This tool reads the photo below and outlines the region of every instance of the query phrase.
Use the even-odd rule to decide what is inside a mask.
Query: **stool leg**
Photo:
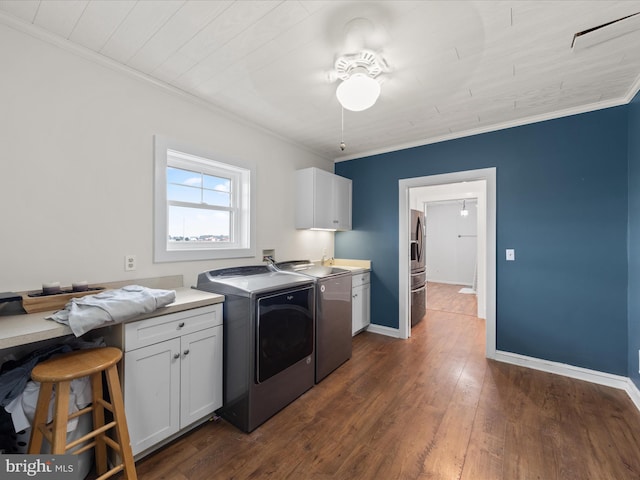
[[[31,430],[28,450],[28,454],[40,454],[42,446],[43,434],[40,429],[39,425],[47,423],[49,406],[52,392],[53,385],[50,383],[41,383],[39,393],[35,414]]]
[[[97,400],[103,398],[102,377],[102,372],[98,372],[91,375],[90,379],[91,381],[92,395],[93,427],[94,431],[105,424],[104,409],[103,405]],[[107,470],[107,455],[106,444],[104,440],[104,432],[95,437],[95,451],[96,471],[98,475],[104,474]]]
[[[66,450],[67,429],[70,391],[70,382],[64,381],[56,383],[56,391],[54,415],[53,421],[52,450],[52,454],[64,454]]]
[[[130,439],[127,425],[121,388],[116,365],[113,365],[105,371],[114,417],[116,423],[115,427],[120,447],[125,476],[126,480],[137,480],[136,470],[130,443]]]

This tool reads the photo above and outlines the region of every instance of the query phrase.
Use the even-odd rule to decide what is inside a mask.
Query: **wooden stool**
[[[122,353],[119,349],[111,347],[103,347],[75,351],[55,357],[35,365],[31,375],[33,380],[41,383],[39,395],[28,450],[28,454],[40,454],[43,436],[52,444],[52,454],[62,454],[90,439],[95,439],[72,453],[79,454],[95,446],[96,471],[99,476],[98,480],[107,478],[123,470],[126,479],[131,480],[137,479],[126,420],[122,395],[117,369],[117,363],[122,357]],[[92,405],[69,415],[68,411],[71,381],[86,376],[90,376],[92,391]],[[67,425],[68,420],[93,411],[93,431],[66,445]],[[107,472],[107,445],[118,453],[123,462]],[[56,392],[54,413],[52,422],[47,424],[48,409],[54,384]],[[103,398],[102,377],[103,370],[105,373],[111,404]],[[113,413],[113,421],[105,425],[105,408]],[[115,426],[117,442],[106,435],[107,431]]]

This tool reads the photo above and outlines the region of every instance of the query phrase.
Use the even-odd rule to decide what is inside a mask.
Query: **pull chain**
[[[344,141],[344,109],[345,108],[341,107],[341,137],[340,148],[343,152],[344,151],[346,147],[346,145]]]

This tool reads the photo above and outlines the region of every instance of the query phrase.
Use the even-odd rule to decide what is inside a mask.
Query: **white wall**
[[[460,216],[463,201],[450,201],[426,204],[426,228],[425,255],[428,281],[472,286],[474,282],[477,252],[477,201],[468,199],[465,204],[469,213],[467,217]]]
[[[38,289],[43,282],[59,281],[65,286],[82,279],[92,283],[179,274],[184,274],[186,285],[193,285],[200,271],[232,265],[260,263],[262,249],[276,249],[276,259],[320,258],[325,247],[329,256],[333,256],[333,233],[298,231],[294,229],[294,170],[312,166],[334,171],[330,162],[271,135],[160,87],[0,24],[0,149],[0,292]],[[257,196],[257,258],[217,261],[156,264],[152,263],[153,171],[153,134],[160,134],[219,154],[224,158],[250,159],[257,164],[254,192]],[[124,272],[124,257],[127,253],[137,255],[138,269],[132,272]]]

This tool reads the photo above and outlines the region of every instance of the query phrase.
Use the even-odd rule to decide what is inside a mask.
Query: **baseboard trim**
[[[640,390],[630,378],[575,366],[526,356],[509,352],[497,351],[494,359],[503,362],[560,375],[614,388],[624,390],[630,398],[639,412],[640,410]]]
[[[564,376],[581,380],[622,390],[626,392],[638,410],[640,412],[640,391],[630,378],[618,375],[597,371],[562,363],[539,359],[509,352],[497,351],[496,353],[495,360]]]
[[[463,287],[472,287],[472,285],[465,281],[456,281],[442,280],[427,278],[427,282],[434,283],[439,283],[451,285],[459,285]]]
[[[368,332],[379,334],[395,338],[401,338],[400,333],[398,328],[393,328],[379,325],[375,324],[370,324],[365,330]]]
[[[561,363],[504,351],[496,351],[494,360],[563,376],[593,383],[618,389],[625,391],[637,409],[640,413],[640,390],[630,378],[622,376]],[[366,331],[395,338],[400,338],[399,329],[374,324],[370,324],[366,329]]]
[[[640,412],[640,391],[633,381],[629,378],[627,378],[627,388],[625,389],[627,393],[635,405]]]

